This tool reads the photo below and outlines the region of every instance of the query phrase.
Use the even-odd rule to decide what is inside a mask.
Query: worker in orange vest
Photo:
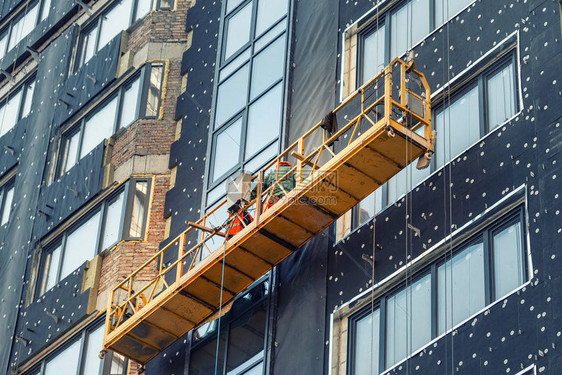
[[[243,229],[254,220],[249,213],[245,211],[241,201],[239,199],[233,206],[229,208],[229,226],[226,235],[226,239],[228,240]]]

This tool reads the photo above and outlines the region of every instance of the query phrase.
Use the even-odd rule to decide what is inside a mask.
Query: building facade
[[[139,370],[151,374],[541,374],[562,373],[560,315],[562,300],[558,263],[562,235],[560,174],[562,77],[561,70],[562,4],[557,0],[406,0],[348,1],[242,0],[202,1],[133,0],[81,2],[46,0],[38,2],[15,1],[3,3],[0,47],[2,51],[0,190],[2,282],[0,314],[2,372],[20,374],[137,374],[139,366],[115,352],[98,359],[109,290],[221,201],[227,182],[242,171],[257,172],[395,58],[412,59],[431,87],[432,124],[436,133],[434,154],[427,169],[405,168],[301,248],[237,296],[227,309],[177,340]],[[228,218],[227,212],[217,211],[208,225],[219,226]]]

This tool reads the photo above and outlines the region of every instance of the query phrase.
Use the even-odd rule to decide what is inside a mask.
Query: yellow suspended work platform
[[[413,161],[419,158],[418,167],[427,165],[433,151],[431,120],[430,90],[423,74],[415,70],[413,63],[396,59],[378,75],[370,80],[351,95],[322,121],[316,125],[251,178],[257,185],[256,197],[245,206],[245,210],[252,213],[253,221],[227,240],[225,234],[230,223],[217,228],[211,224],[210,216],[227,211],[226,199],[158,252],[111,291],[107,312],[102,356],[107,348],[144,364],[190,330],[217,316],[220,308],[224,314],[234,297],[315,236]],[[266,189],[261,188],[264,176],[276,172],[276,182]],[[295,187],[288,192],[281,183],[290,176],[295,176]],[[278,171],[282,161],[289,161],[292,165],[290,172],[282,175]],[[283,189],[282,198],[275,202],[271,198],[275,189]],[[337,130],[335,120],[344,126]]]

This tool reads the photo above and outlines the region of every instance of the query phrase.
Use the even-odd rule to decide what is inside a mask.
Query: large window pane
[[[77,373],[78,363],[80,356],[80,346],[81,342],[79,339],[75,342],[46,363],[44,375],[67,375],[65,374],[73,375]]]
[[[126,87],[123,95],[123,99],[120,122],[119,126],[120,128],[129,126],[132,122],[136,120],[137,116],[137,103],[139,95],[140,82],[140,78],[136,78],[135,80]]]
[[[282,96],[282,85],[279,84],[262,97],[251,106],[249,110],[247,135],[246,136],[246,143],[245,158],[248,159],[276,138],[278,137],[279,133],[281,118]]]
[[[227,366],[226,371],[236,373],[249,365],[248,361],[253,358],[259,353],[263,351],[264,347],[266,320],[266,309],[263,305],[258,309],[247,313],[231,324],[229,338],[227,361]]]
[[[416,167],[417,162],[415,161],[409,165],[389,180],[388,185],[388,204],[391,204],[395,202],[403,195],[411,190],[427,177],[430,173],[430,168],[418,169]]]
[[[48,16],[50,11],[51,5],[51,0],[43,0],[41,14],[41,21],[45,20]]]
[[[370,33],[364,38],[363,43],[362,77],[364,83],[371,79],[385,67],[386,60],[385,43],[385,30],[384,25],[380,25],[378,30]]]
[[[23,89],[25,97],[22,108],[21,114],[21,118],[26,117],[29,113],[31,111],[32,101],[35,85],[35,81],[31,81],[25,85]]]
[[[521,222],[512,225],[498,233],[494,234],[493,239],[494,275],[495,297],[500,298],[524,283],[525,279],[525,264],[522,243]]]
[[[110,202],[107,208],[106,219],[104,230],[103,241],[102,249],[106,249],[113,245],[120,239],[120,223],[122,222],[123,214],[123,208],[124,194],[122,191],[114,200]]]
[[[440,26],[460,11],[474,0],[435,0],[435,19],[436,27]]]
[[[6,225],[9,220],[13,202],[14,191],[14,187],[13,186],[9,188],[3,193],[5,194],[4,199],[2,210],[2,214],[1,225]]]
[[[261,93],[275,82],[282,78],[284,65],[285,37],[283,36],[277,40],[256,56],[253,63],[252,74],[251,97],[252,99]]]
[[[135,189],[133,201],[133,206],[131,212],[131,222],[129,232],[129,236],[133,238],[142,237],[143,233],[143,227],[146,220],[145,216],[148,209],[148,186],[149,186],[147,181],[140,181],[135,184]]]
[[[61,251],[61,244],[53,250],[48,253],[44,261],[43,270],[43,275],[42,277],[40,295],[52,288],[57,282],[57,275],[60,257]]]
[[[485,302],[484,256],[482,243],[478,243],[468,247],[464,250],[442,265],[438,267],[438,332],[440,334],[451,328],[484,307]]]
[[[38,2],[35,5],[27,10],[26,14],[14,23],[12,25],[12,29],[8,46],[8,51],[14,47],[24,38],[32,31],[35,26],[35,22],[37,18],[38,8]]]
[[[226,28],[226,35],[225,60],[227,59],[244,45],[249,42],[251,26],[252,6],[252,1],[229,19]]]
[[[287,13],[288,0],[258,0],[258,6],[256,24],[256,36],[258,36],[267,29],[274,23]]]
[[[97,240],[99,232],[100,218],[101,213],[99,211],[68,235],[65,247],[61,272],[59,279],[61,280],[75,270],[86,261],[92,259],[96,253]]]
[[[86,155],[104,140],[112,135],[114,131],[115,118],[117,107],[117,98],[114,98],[106,104],[91,117],[86,122],[80,155],[80,159]]]
[[[237,164],[239,160],[241,129],[242,119],[239,119],[216,137],[216,142],[214,160],[213,181],[217,179],[223,175]]]
[[[430,0],[411,0],[391,15],[391,59],[395,57],[399,57],[403,54],[416,43],[420,41],[423,37],[429,33],[429,20]]]
[[[104,360],[100,360],[98,356],[100,350],[101,350],[103,342],[103,330],[104,326],[100,326],[100,327],[89,333],[87,338],[87,342],[84,355],[85,358],[84,363],[83,371],[82,375],[99,375]]]
[[[249,71],[248,65],[246,65],[235,73],[218,87],[215,121],[215,129],[222,125],[245,105],[247,98]]]
[[[437,168],[441,167],[455,156],[465,150],[480,138],[480,129],[479,116],[480,112],[478,96],[478,88],[475,87],[454,102],[446,109],[438,113],[435,120],[437,133],[436,158]]]
[[[0,111],[0,119],[2,126],[2,135],[6,133],[15,126],[19,117],[19,112],[22,95],[22,90],[18,90],[18,91],[7,99],[2,105],[2,111]]]
[[[145,113],[146,117],[156,117],[158,114],[160,103],[161,90],[163,73],[163,66],[159,65],[151,67],[149,85],[147,97],[146,111]]]
[[[82,49],[82,62],[87,62],[96,52],[96,42],[97,36],[99,29],[97,22],[93,27],[83,34]]]
[[[152,0],[138,0],[137,2],[137,6],[134,20],[136,21],[137,20],[142,18],[147,14],[150,12],[151,8]]]
[[[0,35],[0,59],[4,57],[6,50],[8,39],[8,32],[6,31]]]
[[[72,168],[76,163],[78,159],[78,151],[80,139],[80,130],[74,134],[70,138],[65,140],[66,144],[65,145],[65,160],[63,161],[64,167],[64,172],[66,172]]]
[[[431,340],[431,278],[429,274],[387,299],[386,338],[386,368],[390,367]]]
[[[487,85],[487,95],[488,105],[487,109],[488,115],[488,121],[489,131],[500,125],[515,114],[516,110],[515,99],[515,90],[513,64],[510,64],[504,68],[489,79]]]
[[[98,47],[97,50],[100,50],[121,31],[128,27],[131,10],[132,0],[121,0],[117,5],[112,8],[109,12],[102,16],[102,21]]]
[[[379,351],[380,321],[380,312],[377,308],[373,313],[366,316],[356,322],[355,329],[355,339],[354,346],[355,350],[354,367],[354,374],[361,375],[366,374],[370,374],[374,375],[379,374],[379,362],[380,364]]]

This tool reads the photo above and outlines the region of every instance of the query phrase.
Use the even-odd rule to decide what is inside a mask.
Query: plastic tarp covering
[[[273,374],[323,374],[326,320],[326,287],[328,236],[325,231],[284,261],[279,267],[278,309],[276,317],[275,342],[273,349]],[[335,105],[335,98],[337,54],[337,36],[338,2],[333,0],[318,2],[304,1],[295,1],[293,47],[291,64],[293,68],[291,77],[290,110],[288,125],[288,141],[292,142],[323,118]]]
[[[23,295],[22,290],[26,284],[22,280],[30,280],[26,275],[26,265],[32,244],[33,219],[36,214],[39,191],[42,181],[49,143],[50,129],[54,108],[51,98],[56,97],[58,89],[68,70],[68,63],[73,40],[62,34],[57,43],[52,43],[42,54],[42,64],[38,67],[36,86],[33,99],[35,104],[27,122],[26,132],[21,149],[14,150],[20,166],[26,166],[19,169],[15,179],[14,205],[7,226],[0,229],[6,233],[0,250],[0,299],[0,337],[4,340],[0,346],[0,373],[7,373],[10,353],[24,350],[23,343],[14,340],[14,336],[19,307]],[[1,137],[0,146],[4,150],[6,137]],[[32,333],[26,330],[27,339],[33,340]],[[15,127],[24,126],[24,122],[20,121]],[[13,341],[13,348],[9,343]]]
[[[292,59],[291,64],[292,68],[290,85],[291,87],[289,101],[290,114],[288,118],[288,144],[293,142],[322,119],[328,113],[333,110],[336,104],[335,100],[338,28],[337,22],[338,16],[338,0],[317,1],[298,0],[294,2],[295,12]],[[316,144],[321,138],[317,138],[311,144]]]

